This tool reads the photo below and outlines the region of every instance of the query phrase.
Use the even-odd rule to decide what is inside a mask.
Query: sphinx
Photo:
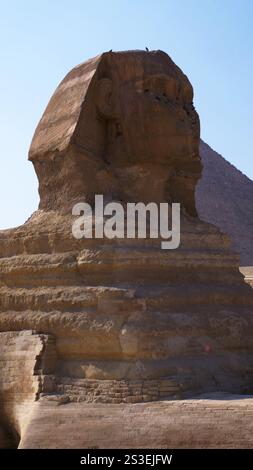
[[[128,51],[105,53],[81,64],[68,73],[54,93],[37,127],[30,147],[29,156],[39,179],[40,207],[23,226],[0,232],[0,349],[2,353],[0,389],[2,414],[22,440],[35,402],[54,400],[65,403],[135,403],[186,397],[203,392],[222,390],[241,393],[248,391],[252,385],[253,363],[253,292],[238,269],[239,256],[231,250],[229,238],[214,226],[198,219],[195,203],[195,188],[201,173],[199,150],[200,123],[193,102],[193,89],[188,79],[167,54],[161,51]],[[105,201],[125,204],[135,201],[181,203],[181,244],[176,250],[161,250],[161,238],[75,239],[72,234],[72,207],[81,201],[93,206],[97,194],[103,195]]]

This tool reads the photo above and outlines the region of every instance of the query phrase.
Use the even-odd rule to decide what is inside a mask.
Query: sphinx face
[[[176,80],[171,77],[165,77],[153,76],[141,84],[137,83],[133,93],[134,97],[132,109],[128,109],[127,102],[123,99],[123,104],[125,120],[130,136],[133,154],[137,155],[142,159],[149,158],[154,162],[167,164],[171,162],[175,162],[179,159],[191,158],[194,153],[197,153],[196,140],[198,130],[196,113],[192,108],[192,99],[185,97]]]
[[[107,159],[113,167],[119,169],[117,175],[123,187],[126,173],[128,184],[123,197],[129,200],[132,196],[148,202],[151,196],[153,201],[166,200],[172,202],[180,202],[190,215],[196,215],[195,202],[195,188],[201,173],[201,166],[199,154],[199,136],[200,132],[199,117],[193,106],[193,89],[188,79],[166,54],[158,53],[144,55],[115,57],[115,62],[110,64],[110,69],[117,72],[112,76],[111,95],[112,107],[114,111],[107,127],[108,133]],[[104,83],[108,87],[108,80]],[[107,104],[111,101],[109,96]]]
[[[117,93],[118,113],[121,128],[121,132],[116,132],[116,138],[112,143],[116,148],[124,142],[127,148],[125,161],[119,160],[120,164],[136,164],[142,162],[172,166],[179,168],[188,160],[199,159],[198,151],[199,141],[199,119],[193,105],[193,90],[189,81],[175,65],[172,61],[163,66],[155,61],[151,61],[146,71],[144,65],[141,71],[138,66],[130,70],[130,76],[119,85]],[[115,151],[112,148],[109,154],[114,156],[114,162],[117,166]]]

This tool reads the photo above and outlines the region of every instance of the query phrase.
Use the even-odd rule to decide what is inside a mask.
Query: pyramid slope
[[[217,226],[224,232],[228,234],[232,242],[232,248],[239,252],[240,256],[240,264],[243,266],[249,266],[253,265],[253,181],[251,180],[232,165],[205,143],[201,140],[200,147],[200,154],[202,159],[203,167],[202,177],[198,184],[196,191],[196,202],[198,214],[201,219]]]

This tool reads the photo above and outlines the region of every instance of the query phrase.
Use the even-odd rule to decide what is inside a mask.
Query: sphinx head
[[[29,157],[33,162],[38,176],[41,201],[40,208],[57,209],[69,207],[80,198],[92,203],[95,194],[104,194],[107,198],[128,201],[161,201],[180,202],[191,215],[195,215],[195,187],[201,172],[199,153],[199,118],[193,106],[193,91],[189,80],[173,62],[168,55],[160,51],[149,52],[139,51],[106,53],[82,64],[71,71],[60,84],[52,98],[39,124],[32,142]]]

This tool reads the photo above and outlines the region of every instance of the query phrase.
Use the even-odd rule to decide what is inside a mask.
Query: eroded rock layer
[[[1,245],[4,249],[0,260],[1,304],[0,331],[17,331],[29,329],[55,336],[57,355],[56,379],[59,392],[65,393],[74,400],[113,402],[143,401],[178,395],[200,389],[246,390],[251,383],[252,323],[252,291],[243,281],[243,277],[236,266],[237,257],[229,251],[228,240],[213,227],[191,218],[184,218],[181,248],[174,251],[161,250],[157,240],[136,240],[106,241],[99,246],[97,240],[73,241],[70,234],[72,220],[68,217],[39,211],[25,226],[19,229],[14,253],[8,251],[12,233],[17,235],[17,231],[2,233]]]

